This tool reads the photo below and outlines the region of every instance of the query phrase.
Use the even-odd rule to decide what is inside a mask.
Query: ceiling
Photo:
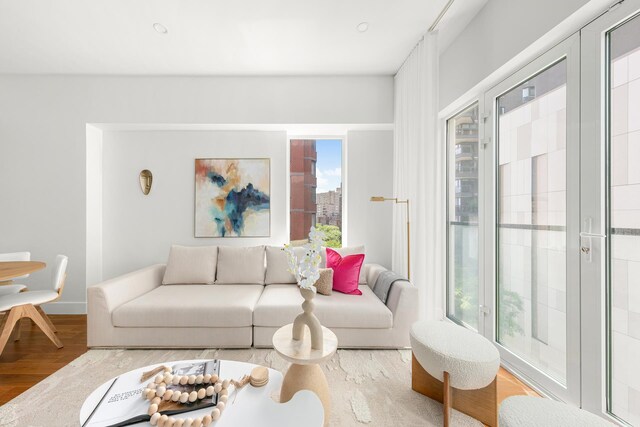
[[[336,75],[349,74],[386,75],[395,73],[416,43],[435,19],[447,0],[126,0],[0,0],[0,73],[142,75]],[[488,0],[456,0],[440,26],[442,45],[450,43]],[[154,31],[153,23],[162,23],[168,30],[167,35]],[[368,31],[361,33],[355,28],[362,22],[369,22]]]

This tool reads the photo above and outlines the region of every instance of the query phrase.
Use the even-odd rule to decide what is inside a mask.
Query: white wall
[[[100,281],[103,276],[103,214],[102,210],[103,204],[103,132],[99,129],[91,125],[87,125],[86,154],[86,248],[86,277],[87,283],[96,283]]]
[[[234,78],[182,77],[4,76],[0,77],[0,169],[0,251],[30,250],[34,259],[52,263],[58,253],[65,253],[70,259],[67,282],[61,303],[47,305],[49,311],[84,312],[86,298],[87,176],[86,165],[87,123],[197,123],[226,124],[331,123],[376,124],[393,122],[393,81],[391,77],[240,77]],[[43,289],[49,286],[49,271],[42,271],[29,277],[30,289]]]
[[[346,205],[348,210],[346,220],[347,240],[348,246],[365,245],[367,263],[377,263],[391,269],[392,253],[392,223],[394,206],[390,203],[376,203],[370,202],[370,196],[377,196],[393,197],[393,131],[350,131],[347,136]]]
[[[214,131],[153,131],[113,132],[105,131],[103,141],[103,193],[103,271],[106,279],[158,262],[166,262],[171,244],[244,246],[253,245],[281,245],[288,242],[286,199],[286,183],[287,179],[286,152],[288,145],[286,132]],[[270,158],[271,178],[271,238],[194,238],[194,158]],[[153,174],[153,186],[149,195],[143,195],[138,182],[139,171],[149,169]]]
[[[580,12],[581,17],[575,20],[574,27],[563,33],[559,33],[559,37],[565,37],[578,30],[591,19],[611,1],[567,0],[538,0],[534,2],[522,0],[489,0],[486,5],[447,49],[440,55],[440,107],[444,108],[524,50],[529,46],[588,3],[593,3]]]
[[[102,183],[102,263],[103,277],[107,279],[151,264],[166,261],[171,244],[196,245],[281,245],[288,242],[286,190],[288,137],[285,131],[110,131],[103,132]],[[265,238],[195,238],[193,234],[194,178],[194,159],[209,157],[231,158],[266,157],[271,158],[271,237]],[[389,204],[375,205],[368,200],[373,195],[391,196],[392,188],[393,131],[351,131],[347,136],[345,161],[346,187],[345,213],[347,217],[345,239],[349,245],[366,245],[367,261],[391,267],[391,226],[393,205]],[[153,172],[153,188],[148,196],[143,196],[138,183],[138,174],[144,168]]]

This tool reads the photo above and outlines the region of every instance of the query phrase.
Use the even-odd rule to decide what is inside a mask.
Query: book
[[[145,422],[150,420],[148,413],[150,402],[143,398],[142,394],[147,385],[153,379],[140,383],[140,372],[129,372],[114,379],[83,426],[90,427],[120,427]],[[173,375],[196,375],[214,374],[219,375],[220,369],[220,360],[211,360],[197,363],[178,363],[171,366]],[[218,395],[214,394],[213,396],[191,403],[184,404],[163,400],[159,406],[159,410],[162,414],[173,415],[217,405]],[[201,388],[206,388],[210,384],[176,385],[167,385],[167,390],[176,390],[183,392],[197,391]]]

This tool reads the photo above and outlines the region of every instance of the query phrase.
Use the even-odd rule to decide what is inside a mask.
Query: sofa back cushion
[[[183,284],[211,284],[215,283],[218,248],[214,246],[191,247],[175,245],[172,244],[162,284],[164,285]]]
[[[266,246],[266,271],[265,284],[296,284],[297,282],[295,276],[288,271],[288,263],[287,256],[282,247],[272,246]],[[294,247],[293,250],[299,260],[304,256],[304,248],[300,247]]]
[[[245,247],[239,247],[219,246],[216,284],[264,284],[265,280],[265,246]]]

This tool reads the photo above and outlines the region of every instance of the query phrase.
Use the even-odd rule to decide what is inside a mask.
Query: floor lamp
[[[403,200],[396,198],[387,198],[379,196],[374,196],[370,198],[370,202],[380,202],[391,201],[397,204],[405,204],[407,208],[407,220],[406,224],[407,230],[407,279],[410,280],[410,218],[409,199]]]

